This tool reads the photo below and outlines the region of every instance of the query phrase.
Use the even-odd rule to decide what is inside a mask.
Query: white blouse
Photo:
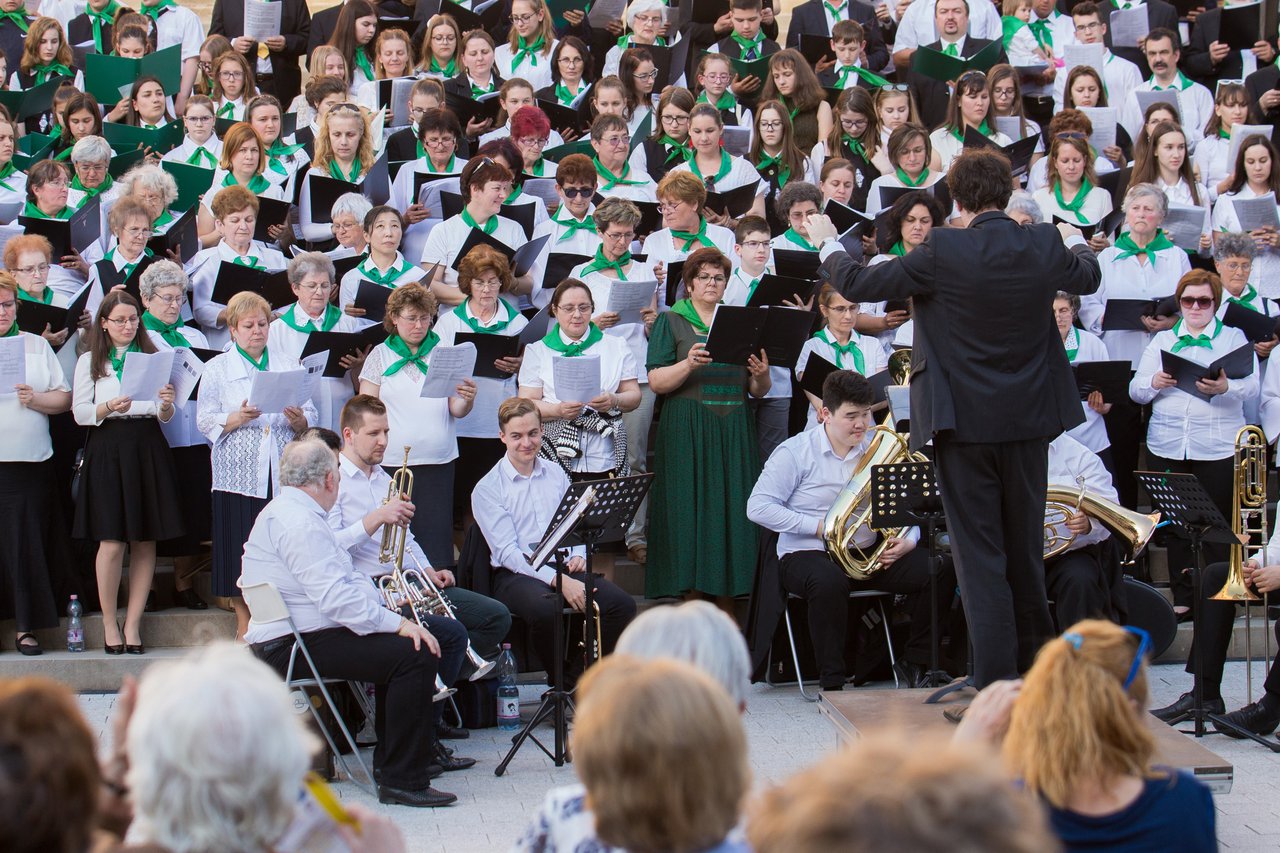
[[[313,425],[325,427],[341,434],[339,423],[342,407],[356,393],[349,375],[345,374],[341,377],[318,377],[311,401],[317,411],[317,420],[308,422]],[[286,354],[289,358],[299,361],[311,332],[299,332],[284,322],[281,317],[271,321],[268,333],[268,351],[272,353],[274,358],[276,353]],[[343,313],[331,332],[352,332],[361,328],[361,322]],[[300,326],[313,321],[295,303],[286,308],[282,315],[287,314]]]
[[[514,373],[507,380],[475,375],[473,379],[477,386],[477,393],[472,409],[467,416],[456,422],[458,437],[475,438],[497,438],[499,434],[497,423],[498,408],[504,400],[518,395],[518,379]],[[510,323],[495,335],[517,336],[529,322],[508,301],[500,300],[497,313],[488,323],[481,323],[472,312],[469,300],[442,314],[433,329],[441,338],[440,345],[449,346],[455,345],[455,335],[473,333],[473,328],[456,314],[459,309],[483,327],[489,327],[510,316]]]
[[[687,250],[677,245],[669,228],[663,228],[648,235],[643,242],[642,251],[647,257],[647,261],[656,268],[658,262],[669,266],[672,262],[685,260],[692,251],[702,247],[702,242],[694,241]],[[706,236],[725,257],[732,258],[736,256],[734,251],[735,239],[732,231],[724,227],[707,223]],[[665,294],[666,288],[662,286],[659,293],[659,310],[666,310]],[[681,246],[686,241],[681,240]]]
[[[187,264],[186,269],[192,284],[192,313],[214,349],[226,349],[230,343],[230,333],[226,326],[218,321],[218,315],[226,306],[211,300],[222,261],[234,263],[236,258],[256,259],[258,266],[271,271],[286,269],[287,263],[282,253],[255,241],[251,242],[247,256],[240,256],[224,241],[220,241],[216,246],[199,251]]]
[[[1156,252],[1155,262],[1141,263],[1137,255],[1119,259],[1120,249],[1110,246],[1097,255],[1102,274],[1100,286],[1096,292],[1082,297],[1079,319],[1088,331],[1101,336],[1112,360],[1128,360],[1135,366],[1153,336],[1144,330],[1102,330],[1107,301],[1114,299],[1158,299],[1172,296],[1182,275],[1190,270],[1190,264],[1185,251],[1175,246]]]
[[[494,51],[494,64],[503,80],[523,79],[530,83],[535,92],[552,84],[551,58],[557,44],[557,39],[552,39],[545,47],[545,53],[538,53],[531,58],[525,57],[518,66],[513,66],[512,62],[515,51],[508,43],[499,44]]]
[[[457,422],[449,410],[449,398],[426,398],[419,396],[426,377],[414,364],[406,365],[391,376],[384,375],[386,369],[401,358],[382,343],[375,347],[366,359],[360,379],[381,387],[378,395],[387,408],[390,430],[389,440],[393,446],[411,446],[409,465],[441,465],[457,459]]]
[[[797,377],[802,377],[810,355],[815,353],[840,369],[857,370],[852,354],[845,356],[838,355],[828,339],[829,331],[824,328],[805,342],[797,359],[796,370]],[[855,330],[851,332],[851,340],[856,340],[859,352],[863,355],[864,366],[863,375],[869,378],[887,368],[888,360],[883,346],[877,337],[861,334]],[[818,426],[817,411],[810,405],[810,415],[805,429],[812,429]]]
[[[52,447],[49,429],[48,416],[20,404],[16,392],[11,389],[0,389],[0,426],[6,437],[0,445],[0,462],[39,462],[51,458]],[[17,339],[23,342],[25,357],[25,383],[37,393],[52,391],[70,391],[64,372],[50,345],[41,336],[18,332]]]
[[[1059,206],[1051,187],[1045,186],[1035,191],[1033,198],[1040,207],[1045,222],[1052,223],[1054,215],[1072,224],[1097,224],[1113,210],[1112,195],[1100,187],[1092,187],[1079,211],[1083,221],[1073,213]]]
[[[954,133],[944,126],[938,128],[931,133],[929,138],[933,151],[939,155],[942,170],[946,171],[964,147],[962,139],[957,139]],[[1001,147],[1011,145],[1013,141],[1006,135],[998,131],[987,137]]]
[[[769,187],[768,182],[762,179],[759,171],[745,159],[734,155],[730,155],[730,170],[723,179],[716,181],[713,187],[708,187],[709,191],[724,192],[735,189],[745,185],[758,184],[756,196],[762,196],[766,194]],[[692,161],[681,163],[673,167],[670,172],[684,171],[693,173]],[[709,173],[704,172],[703,179],[712,178],[716,175],[716,170]]]
[[[397,252],[393,263],[389,269],[380,269],[370,256],[342,276],[339,289],[339,307],[345,307],[354,304],[361,280],[370,280],[367,273],[374,272],[380,275],[387,273],[391,267],[401,270],[390,283],[391,290],[401,285],[420,281],[425,275],[425,270],[409,262],[401,253]],[[370,321],[360,318],[356,328],[369,325]]]
[[[444,284],[457,287],[457,271],[452,268],[452,264],[468,237],[471,227],[458,214],[443,221],[432,229],[423,247],[421,262],[425,268],[440,262],[444,273]],[[491,235],[505,245],[514,249],[523,245],[527,240],[522,225],[496,214],[497,226]]]
[[[648,336],[643,322],[635,323],[620,323],[604,330],[604,334],[622,339],[629,348],[637,366],[637,378],[640,384],[647,384],[647,374],[646,363],[648,347]],[[569,274],[569,278],[578,278],[588,285],[597,314],[608,312],[610,290],[618,279],[609,277],[598,271],[583,274],[589,263],[577,265]],[[627,280],[633,282],[656,281],[651,263],[634,261],[627,273]],[[659,288],[655,284],[655,295]]]
[[[154,416],[160,418],[158,400],[133,400],[128,408],[122,412],[110,412],[101,420],[97,414],[97,405],[121,396],[121,381],[108,363],[105,375],[96,380],[92,379],[91,366],[92,352],[81,353],[76,363],[73,384],[73,400],[72,411],[77,424],[84,426],[98,426],[107,418]],[[117,353],[123,353],[125,348],[117,348]]]
[[[1081,405],[1086,422],[1069,430],[1067,434],[1095,453],[1100,452],[1110,447],[1103,416],[1088,405],[1087,401],[1082,400]],[[1089,332],[1073,327],[1069,333],[1068,341],[1064,342],[1064,346],[1072,341],[1070,336],[1074,336],[1077,350],[1074,358],[1070,362],[1074,364],[1089,362],[1112,360],[1106,346],[1100,338]]]

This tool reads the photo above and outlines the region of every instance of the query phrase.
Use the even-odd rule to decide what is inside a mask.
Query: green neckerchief
[[[218,164],[218,158],[202,146],[197,146],[195,150],[192,154],[185,162],[189,165],[200,166],[202,162],[207,160],[210,168],[217,168]]]
[[[492,325],[484,326],[467,312],[467,302],[459,304],[453,310],[454,315],[471,328],[473,332],[480,334],[498,334],[507,328],[514,319],[516,312],[503,299],[499,298],[495,319]],[[505,318],[499,319],[497,315],[505,313]]]
[[[440,173],[434,166],[430,158],[421,147],[421,143],[419,141],[419,157],[425,157],[426,161],[426,166],[429,173],[436,174]],[[456,168],[456,154],[451,156],[446,168],[445,174],[452,174]]]
[[[976,129],[985,137],[992,137],[992,132],[987,119],[984,119]],[[963,122],[961,128],[952,128],[949,133],[959,141],[963,142],[964,134]]]
[[[1154,269],[1156,262],[1156,252],[1174,247],[1174,244],[1162,229],[1158,229],[1152,240],[1144,247],[1138,247],[1133,240],[1130,232],[1123,232],[1116,240],[1114,245],[1121,251],[1117,256],[1117,260],[1122,260],[1126,258],[1145,254]]]
[[[554,94],[558,102],[562,105],[567,106],[571,106],[579,93],[572,93],[562,82],[555,85]],[[581,90],[581,80],[578,88]]]
[[[261,264],[257,256],[249,255],[242,256],[237,254],[232,263],[236,265],[248,267],[257,270],[265,270],[265,266]]]
[[[665,134],[659,138],[658,143],[668,147],[667,163],[679,155],[681,162],[690,162],[695,155],[688,141],[682,142],[676,140],[669,135]]]
[[[847,2],[843,2],[837,6],[834,6],[824,0],[823,5],[828,12],[830,12],[833,21],[837,22],[842,20],[840,13],[843,10],[847,10]]]
[[[895,174],[898,179],[905,187],[912,188],[917,188],[922,186],[929,176],[929,169],[926,167],[922,170],[918,178],[913,181],[901,167],[895,168]]]
[[[1053,192],[1055,199],[1060,208],[1073,214],[1081,224],[1089,224],[1088,219],[1081,214],[1081,209],[1093,187],[1086,178],[1075,196],[1070,202],[1065,201],[1062,194],[1062,186],[1060,181],[1055,182]]]
[[[742,37],[736,31],[730,32],[730,38],[739,45],[741,52],[741,59],[748,61],[752,61],[759,58],[763,49],[764,35],[762,31],[758,31],[756,36],[750,39]],[[749,53],[754,53],[754,55],[749,55]]]
[[[838,66],[834,72],[840,76],[835,87],[842,89],[847,88],[850,76],[867,81],[868,84],[877,89],[889,85],[889,81],[866,69],[856,66]]]
[[[847,134],[842,134],[841,139],[841,143],[849,148],[850,151],[866,162],[870,162],[870,158],[867,154],[864,146],[860,140]]]
[[[108,351],[108,355],[110,363],[118,379],[122,378],[122,375],[127,354],[131,352],[142,352],[135,335],[135,339],[122,351],[117,353],[117,347],[111,346]]]
[[[1253,285],[1247,283],[1241,297],[1227,296],[1227,301],[1240,305],[1242,307],[1261,313],[1265,313],[1264,309],[1253,304],[1254,300],[1258,297],[1258,293]]]
[[[558,326],[549,331],[542,341],[548,348],[566,357],[574,357],[580,355],[603,338],[603,333],[594,323],[590,323],[586,334],[581,341],[566,343],[561,334],[561,330]]]
[[[159,0],[153,6],[141,5],[141,13],[153,21],[157,21],[161,13],[168,8],[177,8],[176,0]]]
[[[342,311],[333,304],[327,304],[323,316],[318,322],[302,313],[306,320],[300,324],[297,319],[299,312],[299,305],[295,302],[291,309],[284,311],[280,316],[281,321],[294,330],[307,335],[312,331],[328,332],[334,328],[342,317]]]
[[[104,53],[102,37],[102,26],[111,26],[114,19],[120,8],[119,4],[112,0],[101,12],[95,12],[87,2],[84,9],[84,14],[90,19],[93,31],[93,37],[96,53]]]
[[[756,165],[757,170],[763,172],[775,166],[778,166],[778,184],[779,188],[784,187],[790,176],[790,167],[782,161],[782,155],[781,151],[778,155],[769,155],[762,150],[760,160]]]
[[[159,227],[171,224],[175,220],[173,215],[168,209],[164,209],[152,224],[153,231],[156,231]]]
[[[102,181],[97,187],[91,188],[85,187],[81,182],[78,175],[73,178],[70,184],[70,188],[84,193],[85,197],[81,204],[90,199],[110,189],[114,182],[114,180],[108,172]]]
[[[695,232],[680,231],[673,228],[669,230],[673,240],[685,240],[685,245],[679,250],[687,253],[696,241],[704,246],[716,248],[715,244],[707,235],[707,219],[699,217],[699,229]]]
[[[43,304],[52,304],[53,292],[52,287],[46,286],[41,293],[39,298],[33,296],[20,288],[17,291],[17,295],[20,300]]]
[[[1050,20],[1046,19],[1037,19],[1032,21],[1028,22],[1028,26],[1040,47],[1051,52],[1054,45],[1052,28]]]
[[[0,337],[16,337],[20,332],[16,319],[10,326],[8,331],[3,334],[0,334]]]
[[[1179,69],[1175,81],[1166,87],[1162,87],[1156,84],[1154,74],[1150,81],[1152,91],[1163,91],[1173,89],[1184,91],[1192,85],[1192,81],[1185,76]]]
[[[566,230],[557,241],[557,243],[571,239],[579,232],[596,233],[596,227],[593,218],[588,214],[581,222],[570,215],[566,221],[553,216],[551,221],[561,226]],[[563,204],[560,209],[568,209]]]
[[[265,192],[271,189],[271,182],[260,173],[254,175],[244,187],[256,195],[260,195]],[[239,185],[233,173],[228,172],[222,183],[223,187],[239,186]]]
[[[676,314],[682,317],[688,321],[699,334],[706,335],[709,331],[709,326],[703,322],[701,318],[692,304],[690,299],[686,297],[676,302],[671,308],[671,312]]]
[[[597,154],[592,159],[598,176],[603,179],[605,183],[600,189],[601,194],[608,192],[617,186],[637,186],[645,184],[645,180],[634,180],[627,177],[630,173],[630,164],[625,162],[621,175],[615,175],[602,165]]]
[[[149,248],[144,248],[143,252],[138,259],[130,263],[127,262],[122,269],[123,279],[127,280],[131,275],[143,257],[152,257],[154,252]],[[118,246],[112,248],[107,254],[105,259],[114,262],[118,251]]]
[[[522,189],[520,186],[514,186],[511,193],[503,200],[503,204],[507,205],[515,203],[517,199],[519,199],[521,195]]]
[[[784,232],[783,237],[807,251],[818,251],[818,248],[811,243],[808,239],[796,232],[794,228],[789,228]]]
[[[1221,127],[1217,131],[1218,138],[1223,139],[1230,140],[1230,131]]]
[[[350,183],[357,183],[361,172],[361,163],[358,157],[353,160],[349,174],[344,175],[336,160],[331,160],[328,167],[328,171],[333,178]]]
[[[548,176],[547,171],[548,163],[544,158],[540,157],[531,168],[527,170],[527,174],[540,178],[551,177],[555,175]]]
[[[407,261],[403,267],[399,266],[394,260],[386,272],[381,272],[370,256],[360,263],[358,268],[363,277],[375,283],[395,290],[395,281],[410,268]]]
[[[944,55],[952,57],[958,57],[958,49],[956,43],[952,42],[945,45],[942,52]]]
[[[54,161],[64,161],[69,160],[74,144],[72,144],[53,157]]]
[[[235,344],[236,351],[258,371],[267,371],[269,368],[269,352],[265,346],[259,360],[256,360],[251,356],[237,344]]]
[[[1212,348],[1212,342],[1222,330],[1223,322],[1215,317],[1213,335],[1200,334],[1195,336],[1181,332],[1184,321],[1179,318],[1172,330],[1177,339],[1170,351],[1175,354],[1184,348],[1193,347]]]
[[[632,41],[632,33],[624,33],[616,42],[617,46],[623,50],[633,47],[666,46],[666,42],[664,37],[658,36],[652,45],[638,44]]]
[[[11,160],[0,169],[0,186],[11,191],[15,191],[14,188],[5,183],[5,179],[15,174],[19,171]]]
[[[8,12],[0,11],[0,23],[6,20],[10,21],[15,24],[22,33],[26,34],[30,28],[28,26],[25,5],[12,12]]]
[[[185,326],[185,322],[180,318],[173,324],[166,324],[148,310],[142,314],[142,324],[148,330],[158,333],[162,339],[172,347],[189,347],[189,343],[179,330]]]
[[[1078,354],[1079,346],[1079,338],[1077,330],[1073,325],[1068,330],[1068,334],[1064,342],[1065,351],[1069,362],[1075,362]]]
[[[888,251],[888,254],[892,256],[904,257],[907,253],[907,251],[902,240],[900,239],[891,246]]]
[[[457,75],[457,66],[456,57],[450,59],[446,65],[441,67],[437,58],[433,54],[429,64],[428,73],[437,73],[447,78],[451,78]]]
[[[357,47],[354,52],[355,64],[360,71],[365,77],[367,81],[372,81],[376,80],[376,75],[373,69],[369,58],[363,48]]]
[[[285,159],[306,147],[302,144],[286,144],[279,137],[267,150],[268,157],[276,159]]]
[[[583,267],[583,275],[607,269],[615,269],[619,280],[624,281],[628,280],[624,272],[623,267],[631,262],[632,258],[629,250],[623,252],[617,261],[610,261],[603,255],[603,243],[597,247],[592,259]]]
[[[737,102],[735,97],[730,90],[726,89],[713,105],[720,111],[732,111],[736,110]],[[705,88],[696,99],[696,103],[711,103],[708,96]]]
[[[218,109],[215,115],[216,118],[223,118],[234,119],[237,105],[235,101],[229,100],[222,106]]]
[[[849,356],[853,359],[854,369],[857,373],[865,375],[865,358],[858,344],[859,334],[855,331],[851,331],[848,343],[843,345],[839,344],[829,330],[824,328],[817,333],[816,337],[828,344],[836,352],[836,364],[841,367],[840,362],[843,356]]]
[[[720,163],[716,174],[710,180],[711,186],[715,186],[721,180],[728,175],[732,167],[732,161],[731,157],[727,151],[721,149],[720,154]],[[697,162],[697,158],[695,154],[688,162],[691,170],[699,179],[703,180],[704,184],[709,181],[703,174]]]
[[[46,82],[53,76],[74,77],[74,72],[68,66],[55,62],[47,65],[37,66],[33,69],[35,80],[35,85],[40,85]]]
[[[517,45],[513,53],[512,66],[513,71],[528,58],[531,68],[537,68],[537,54],[545,48],[545,38],[540,34],[533,43],[527,43],[525,37],[517,35]]]
[[[425,376],[428,370],[427,357],[431,351],[440,342],[440,337],[434,330],[430,330],[418,348],[416,353],[411,352],[407,343],[397,334],[390,335],[385,342],[390,351],[400,358],[384,370],[384,376],[391,376],[398,372],[406,366],[412,364]]]
[[[65,207],[55,214],[51,215],[47,215],[40,211],[38,207],[32,202],[28,201],[25,205],[22,212],[22,216],[30,218],[62,220],[69,219],[74,212],[70,207]]]
[[[1003,15],[1001,18],[1002,30],[1002,42],[1007,52],[1013,39],[1017,32],[1028,25],[1020,19],[1014,16]]]
[[[483,226],[479,225],[470,214],[469,211],[464,208],[461,214],[462,221],[471,228],[480,230],[486,234],[493,234],[497,227],[498,219],[496,215],[488,218]]]
[[[481,87],[472,82],[470,86],[473,97],[477,97],[494,91],[493,76],[491,72],[489,87]],[[468,76],[468,82],[472,79]]]
[[[799,106],[792,107],[787,97],[783,95],[779,95],[779,99],[788,110],[790,119],[791,119],[793,124],[799,112]]]

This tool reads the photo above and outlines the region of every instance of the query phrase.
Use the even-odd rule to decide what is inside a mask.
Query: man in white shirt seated
[[[378,560],[385,523],[407,525],[417,508],[399,495],[387,502],[392,477],[382,467],[390,433],[385,404],[376,397],[359,394],[346,402],[341,412],[342,448],[339,458],[341,483],[338,498],[327,517],[340,545],[349,553],[356,570],[373,580],[392,572],[393,564]],[[496,657],[512,623],[508,609],[498,601],[470,590],[458,588],[451,571],[434,569],[406,526],[405,569],[416,569],[435,583],[466,630],[474,651],[488,659]],[[465,667],[468,674],[475,670],[465,664],[465,654],[453,656],[446,653],[441,663],[441,680],[451,686]],[[460,731],[445,729],[437,719],[437,727],[442,738]]]
[[[280,465],[281,490],[259,516],[245,545],[241,587],[268,582],[279,591],[322,676],[375,683],[377,745],[372,758],[380,802],[420,807],[445,806],[455,801],[457,796],[431,788],[429,780],[442,769],[432,763],[436,740],[430,711],[440,662],[441,644],[429,630],[384,607],[375,588],[354,567],[324,518],[337,500],[340,478],[336,454],[320,440],[293,441],[284,448]],[[294,642],[286,623],[251,623],[245,637],[256,656],[284,674]],[[438,632],[451,643],[466,642],[463,626],[442,624]]]
[[[563,604],[553,593],[556,571],[550,563],[534,570],[528,557],[543,538],[558,505],[571,483],[559,465],[537,457],[542,440],[541,418],[534,402],[523,398],[509,398],[498,409],[500,436],[507,453],[478,483],[472,494],[472,514],[490,549],[493,569],[492,587],[495,597],[530,626],[532,644],[548,673],[552,673],[554,656],[564,652],[553,644],[553,620],[561,618]],[[601,655],[611,653],[621,632],[634,617],[637,609],[631,596],[605,578],[593,576],[593,600],[599,606]],[[570,607],[581,613],[585,604],[585,585],[575,576],[587,569],[582,547],[578,546],[567,561],[567,573],[561,579],[561,596]],[[564,690],[573,688],[584,664],[582,653],[574,651],[566,668]]]
[[[931,613],[928,550],[916,547],[919,531],[913,528],[890,540],[879,561],[883,567],[866,580],[852,580],[827,554],[822,535],[826,513],[861,462],[868,449],[874,391],[866,378],[854,371],[837,370],[824,379],[820,428],[806,431],[783,442],[768,459],[747,503],[748,518],[778,535],[779,578],[785,591],[805,599],[822,690],[842,690],[848,669],[844,657],[848,616],[848,594],[854,590],[873,589],[907,595],[911,622],[909,640],[898,658],[899,673],[910,687],[924,686],[930,661]],[[936,588],[939,614],[946,613],[955,593],[956,578],[949,558],[942,559]],[[881,541],[882,534],[865,525],[853,534],[855,545],[868,552]]]

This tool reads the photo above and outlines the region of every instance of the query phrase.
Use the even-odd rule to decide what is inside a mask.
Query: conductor
[[[1077,229],[1066,225],[1019,225],[1003,212],[1011,194],[1011,167],[1005,156],[991,150],[966,150],[954,162],[946,179],[963,228],[936,228],[915,252],[873,267],[860,267],[840,248],[834,226],[825,216],[810,217],[809,238],[822,249],[822,277],[855,303],[912,297],[914,330],[911,382],[911,447],[917,450],[933,440],[937,473],[974,653],[974,674],[977,688],[1028,670],[1040,645],[1053,635],[1042,562],[1043,516],[1047,485],[1048,441],[1083,421],[1075,383],[1050,311],[1056,290],[1088,295],[1100,286],[1100,266]]]

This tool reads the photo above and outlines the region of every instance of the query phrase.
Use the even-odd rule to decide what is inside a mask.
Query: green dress
[[[748,372],[741,366],[715,363],[697,369],[681,388],[664,396],[654,452],[654,482],[650,498],[646,598],[677,596],[692,590],[716,596],[750,594],[757,561],[757,528],[746,517],[746,503],[760,470],[754,421],[746,404]],[[706,341],[687,320],[669,311],[657,318],[649,339],[647,369],[670,366],[685,358],[694,343]]]

